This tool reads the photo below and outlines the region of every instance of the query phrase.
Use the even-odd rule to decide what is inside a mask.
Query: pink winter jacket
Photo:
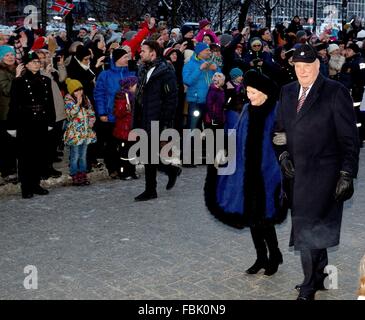
[[[207,34],[211,35],[213,37],[214,41],[216,44],[220,44],[220,40],[219,39],[213,31],[209,29],[207,30],[201,29],[198,33],[195,38],[198,42],[202,42],[203,40],[204,35]]]

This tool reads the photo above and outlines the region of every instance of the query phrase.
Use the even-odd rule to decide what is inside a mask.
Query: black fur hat
[[[276,83],[265,75],[261,74],[254,70],[250,70],[244,74],[244,84],[246,88],[249,86],[265,94],[270,98],[272,98],[277,97],[278,93],[278,88]]]

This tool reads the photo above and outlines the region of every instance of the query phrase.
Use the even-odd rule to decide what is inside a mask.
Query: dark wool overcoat
[[[300,88],[299,83],[294,82],[283,87],[280,98],[276,126],[276,130],[286,132],[287,144],[285,148],[289,153],[295,168],[295,177],[292,183],[292,231],[291,244],[296,249],[318,249],[331,247],[339,244],[343,207],[343,202],[336,202],[334,198],[336,186],[341,170],[349,172],[353,177],[357,177],[359,156],[359,141],[352,101],[349,91],[341,84],[318,75],[299,113],[296,110]]]

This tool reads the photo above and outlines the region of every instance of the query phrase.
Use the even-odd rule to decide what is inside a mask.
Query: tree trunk
[[[266,0],[264,6],[265,4],[265,19],[266,21],[265,26],[271,30],[272,14],[273,9],[272,9],[270,5],[270,1],[268,0]]]
[[[317,0],[314,0],[313,4],[314,8],[314,17],[313,28],[313,32],[316,33],[317,19]]]
[[[44,30],[46,33],[47,19],[47,0],[41,0],[41,26]]]
[[[177,25],[176,21],[177,19],[177,0],[172,0],[172,6],[171,4],[172,9],[171,16],[171,25],[172,27],[176,27]]]
[[[238,28],[240,31],[244,27],[245,23],[249,8],[252,2],[252,0],[243,0],[243,3],[242,1],[240,9],[239,18]]]
[[[65,19],[66,29],[66,30],[68,38],[72,40],[73,38],[73,22],[72,11],[68,14],[67,15]],[[72,0],[66,0],[66,2],[71,3],[72,3]]]
[[[223,0],[220,0],[219,7],[219,27],[221,32],[223,33]]]

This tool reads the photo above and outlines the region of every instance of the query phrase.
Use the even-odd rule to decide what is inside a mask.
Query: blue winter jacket
[[[183,80],[184,84],[188,87],[187,91],[186,98],[188,102],[194,102],[202,104],[206,104],[206,99],[210,84],[211,84],[213,76],[215,72],[221,72],[219,68],[215,71],[207,70],[200,70],[200,65],[207,61],[203,60],[199,60],[195,53],[188,63],[184,65],[183,70]]]
[[[120,82],[121,80],[130,76],[135,76],[135,72],[128,71],[128,67],[117,67],[112,59],[111,62],[111,66],[109,70],[102,71],[99,75],[97,79],[96,84],[94,91],[95,106],[95,110],[98,116],[108,116],[108,122],[115,122],[114,109],[114,102],[116,93],[120,90]]]

